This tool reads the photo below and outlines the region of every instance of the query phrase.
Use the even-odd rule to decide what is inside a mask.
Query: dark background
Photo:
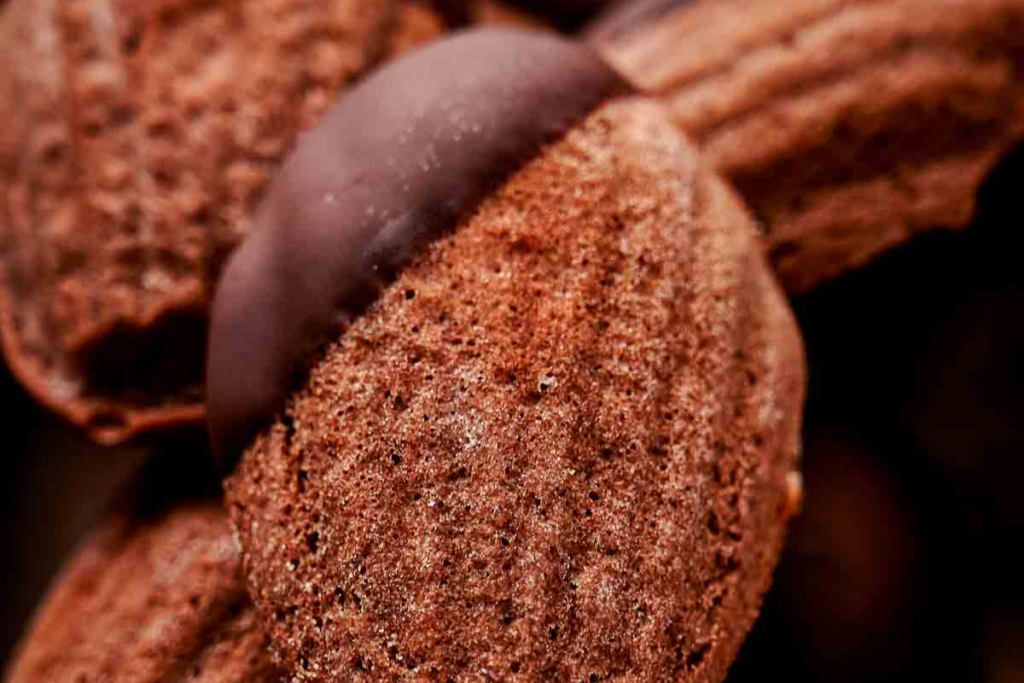
[[[0,408],[3,414],[3,435],[0,447],[0,545],[2,549],[3,579],[0,590],[0,672],[35,605],[63,560],[97,517],[103,507],[142,459],[145,449],[138,447],[107,449],[97,446],[35,405],[0,363]]]
[[[811,377],[806,416],[804,467],[806,496],[804,515],[797,520],[762,616],[733,671],[731,681],[772,680],[785,674],[787,681],[1024,681],[1024,562],[1019,558],[1024,534],[1024,386],[1024,223],[1019,206],[1024,188],[1024,150],[1017,151],[994,172],[980,194],[977,220],[968,232],[928,234],[794,303],[806,341]]]
[[[793,302],[805,336],[811,373],[804,453],[805,513],[797,520],[763,613],[729,680],[850,681],[940,680],[997,683],[1024,680],[1024,589],[1019,547],[1024,536],[1024,506],[1019,488],[1024,477],[1024,237],[1018,204],[1024,176],[1024,152],[1017,152],[998,169],[982,191],[978,218],[969,232],[926,235],[866,267]],[[108,500],[147,452],[145,447],[101,450],[36,407],[0,367],[0,392],[6,419],[0,458],[0,548],[4,548],[4,580],[0,585],[0,661],[5,661],[48,581]]]

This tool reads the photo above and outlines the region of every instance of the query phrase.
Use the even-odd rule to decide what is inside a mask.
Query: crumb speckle
[[[495,191],[458,230],[421,251],[373,306],[325,354],[287,409],[294,431],[281,422],[257,439],[226,486],[232,514],[242,533],[247,581],[280,656],[296,670],[315,663],[323,677],[345,679],[355,670],[404,680],[426,670],[439,681],[482,675],[582,681],[624,678],[653,681],[721,678],[756,613],[782,540],[780,481],[794,468],[803,386],[803,360],[794,322],[756,246],[752,225],[724,184],[709,176],[657,107],[636,98],[607,104]],[[292,606],[302,615],[317,614],[334,625],[328,629],[287,615]],[[294,486],[299,468],[309,473],[304,491]],[[317,596],[301,589],[307,581],[326,588]],[[313,555],[306,540],[315,530],[319,538]]]

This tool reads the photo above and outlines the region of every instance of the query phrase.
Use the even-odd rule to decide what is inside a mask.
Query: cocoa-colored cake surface
[[[283,165],[254,220],[251,236],[234,254],[218,287],[210,335],[207,388],[212,443],[222,464],[229,467],[260,430],[277,415],[317,351],[334,338],[373,301],[419,247],[448,232],[492,190],[548,142],[558,138],[604,100],[629,91],[629,87],[590,50],[550,34],[502,29],[483,29],[459,35],[380,70],[347,95],[304,140]]]
[[[0,15],[0,115],[5,123],[0,139],[0,341],[13,372],[37,398],[105,443],[118,442],[139,432],[202,419],[202,374],[208,300],[223,260],[238,241],[269,177],[302,131],[314,124],[346,85],[384,59],[434,37],[444,24],[427,4],[392,0],[275,0],[139,3],[128,0],[11,0]]]
[[[174,680],[201,681],[205,683],[277,683],[286,679],[274,665],[241,578],[239,549],[218,501],[176,502],[157,512],[113,515],[92,534],[55,581],[50,593],[39,609],[4,679],[9,683],[61,683],[82,682],[139,683]]]
[[[929,229],[966,227],[973,215],[978,188],[993,166],[1024,138],[1024,4],[1018,0],[857,0],[791,0],[768,2],[737,0],[640,0],[622,6],[593,25],[587,33],[607,58],[640,87],[656,95],[670,109],[677,124],[696,138],[711,164],[732,182],[760,222],[769,256],[788,291],[803,292]]]
[[[729,189],[706,170],[657,104],[629,97],[605,104],[509,179],[451,234],[424,248],[318,362],[280,420],[257,437],[226,487],[232,518],[244,548],[247,583],[282,661],[302,678],[327,681],[367,675],[383,679],[720,681],[756,615],[793,508],[803,376],[801,345],[790,314],[756,246],[754,226]]]

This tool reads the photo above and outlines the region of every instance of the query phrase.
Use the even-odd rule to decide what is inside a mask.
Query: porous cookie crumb
[[[425,248],[317,364],[281,420],[257,439],[226,486],[231,515],[245,551],[245,575],[280,658],[302,678],[328,681],[369,674],[382,679],[720,681],[754,619],[780,548],[787,504],[787,476],[795,467],[803,387],[803,356],[793,320],[756,247],[754,226],[725,185],[709,174],[657,106],[635,98],[606,104],[493,193],[453,234]]]

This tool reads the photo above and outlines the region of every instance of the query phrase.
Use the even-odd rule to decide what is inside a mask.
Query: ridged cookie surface
[[[325,354],[289,402],[284,417],[257,438],[226,485],[231,513],[245,552],[244,571],[262,620],[283,660],[302,679],[329,681],[367,675],[382,679],[720,681],[757,613],[793,504],[803,378],[801,346],[790,314],[757,246],[753,224],[726,186],[709,173],[656,104],[628,97],[602,106],[514,175],[444,237],[421,251]]]
[[[0,117],[5,122],[0,135],[0,340],[12,370],[36,397],[104,442],[117,442],[142,430],[202,419],[202,375],[208,299],[223,260],[239,239],[272,171],[303,130],[314,124],[344,86],[386,57],[436,35],[442,23],[426,5],[385,0],[253,0],[248,1],[11,0],[0,15]]]
[[[119,515],[107,521],[92,535],[59,576],[37,614],[7,674],[6,683],[153,683],[174,680],[186,680],[207,683],[276,683],[287,680],[273,664],[267,649],[267,639],[258,626],[256,616],[241,579],[239,550],[220,504],[213,502],[183,502],[152,514]]]
[[[678,125],[697,139],[709,161],[737,187],[761,224],[769,256],[788,290],[802,292],[928,229],[966,227],[973,213],[978,187],[994,164],[1024,137],[1024,2],[1017,0],[637,0],[590,27],[590,37],[625,75],[660,98],[671,110]]]

